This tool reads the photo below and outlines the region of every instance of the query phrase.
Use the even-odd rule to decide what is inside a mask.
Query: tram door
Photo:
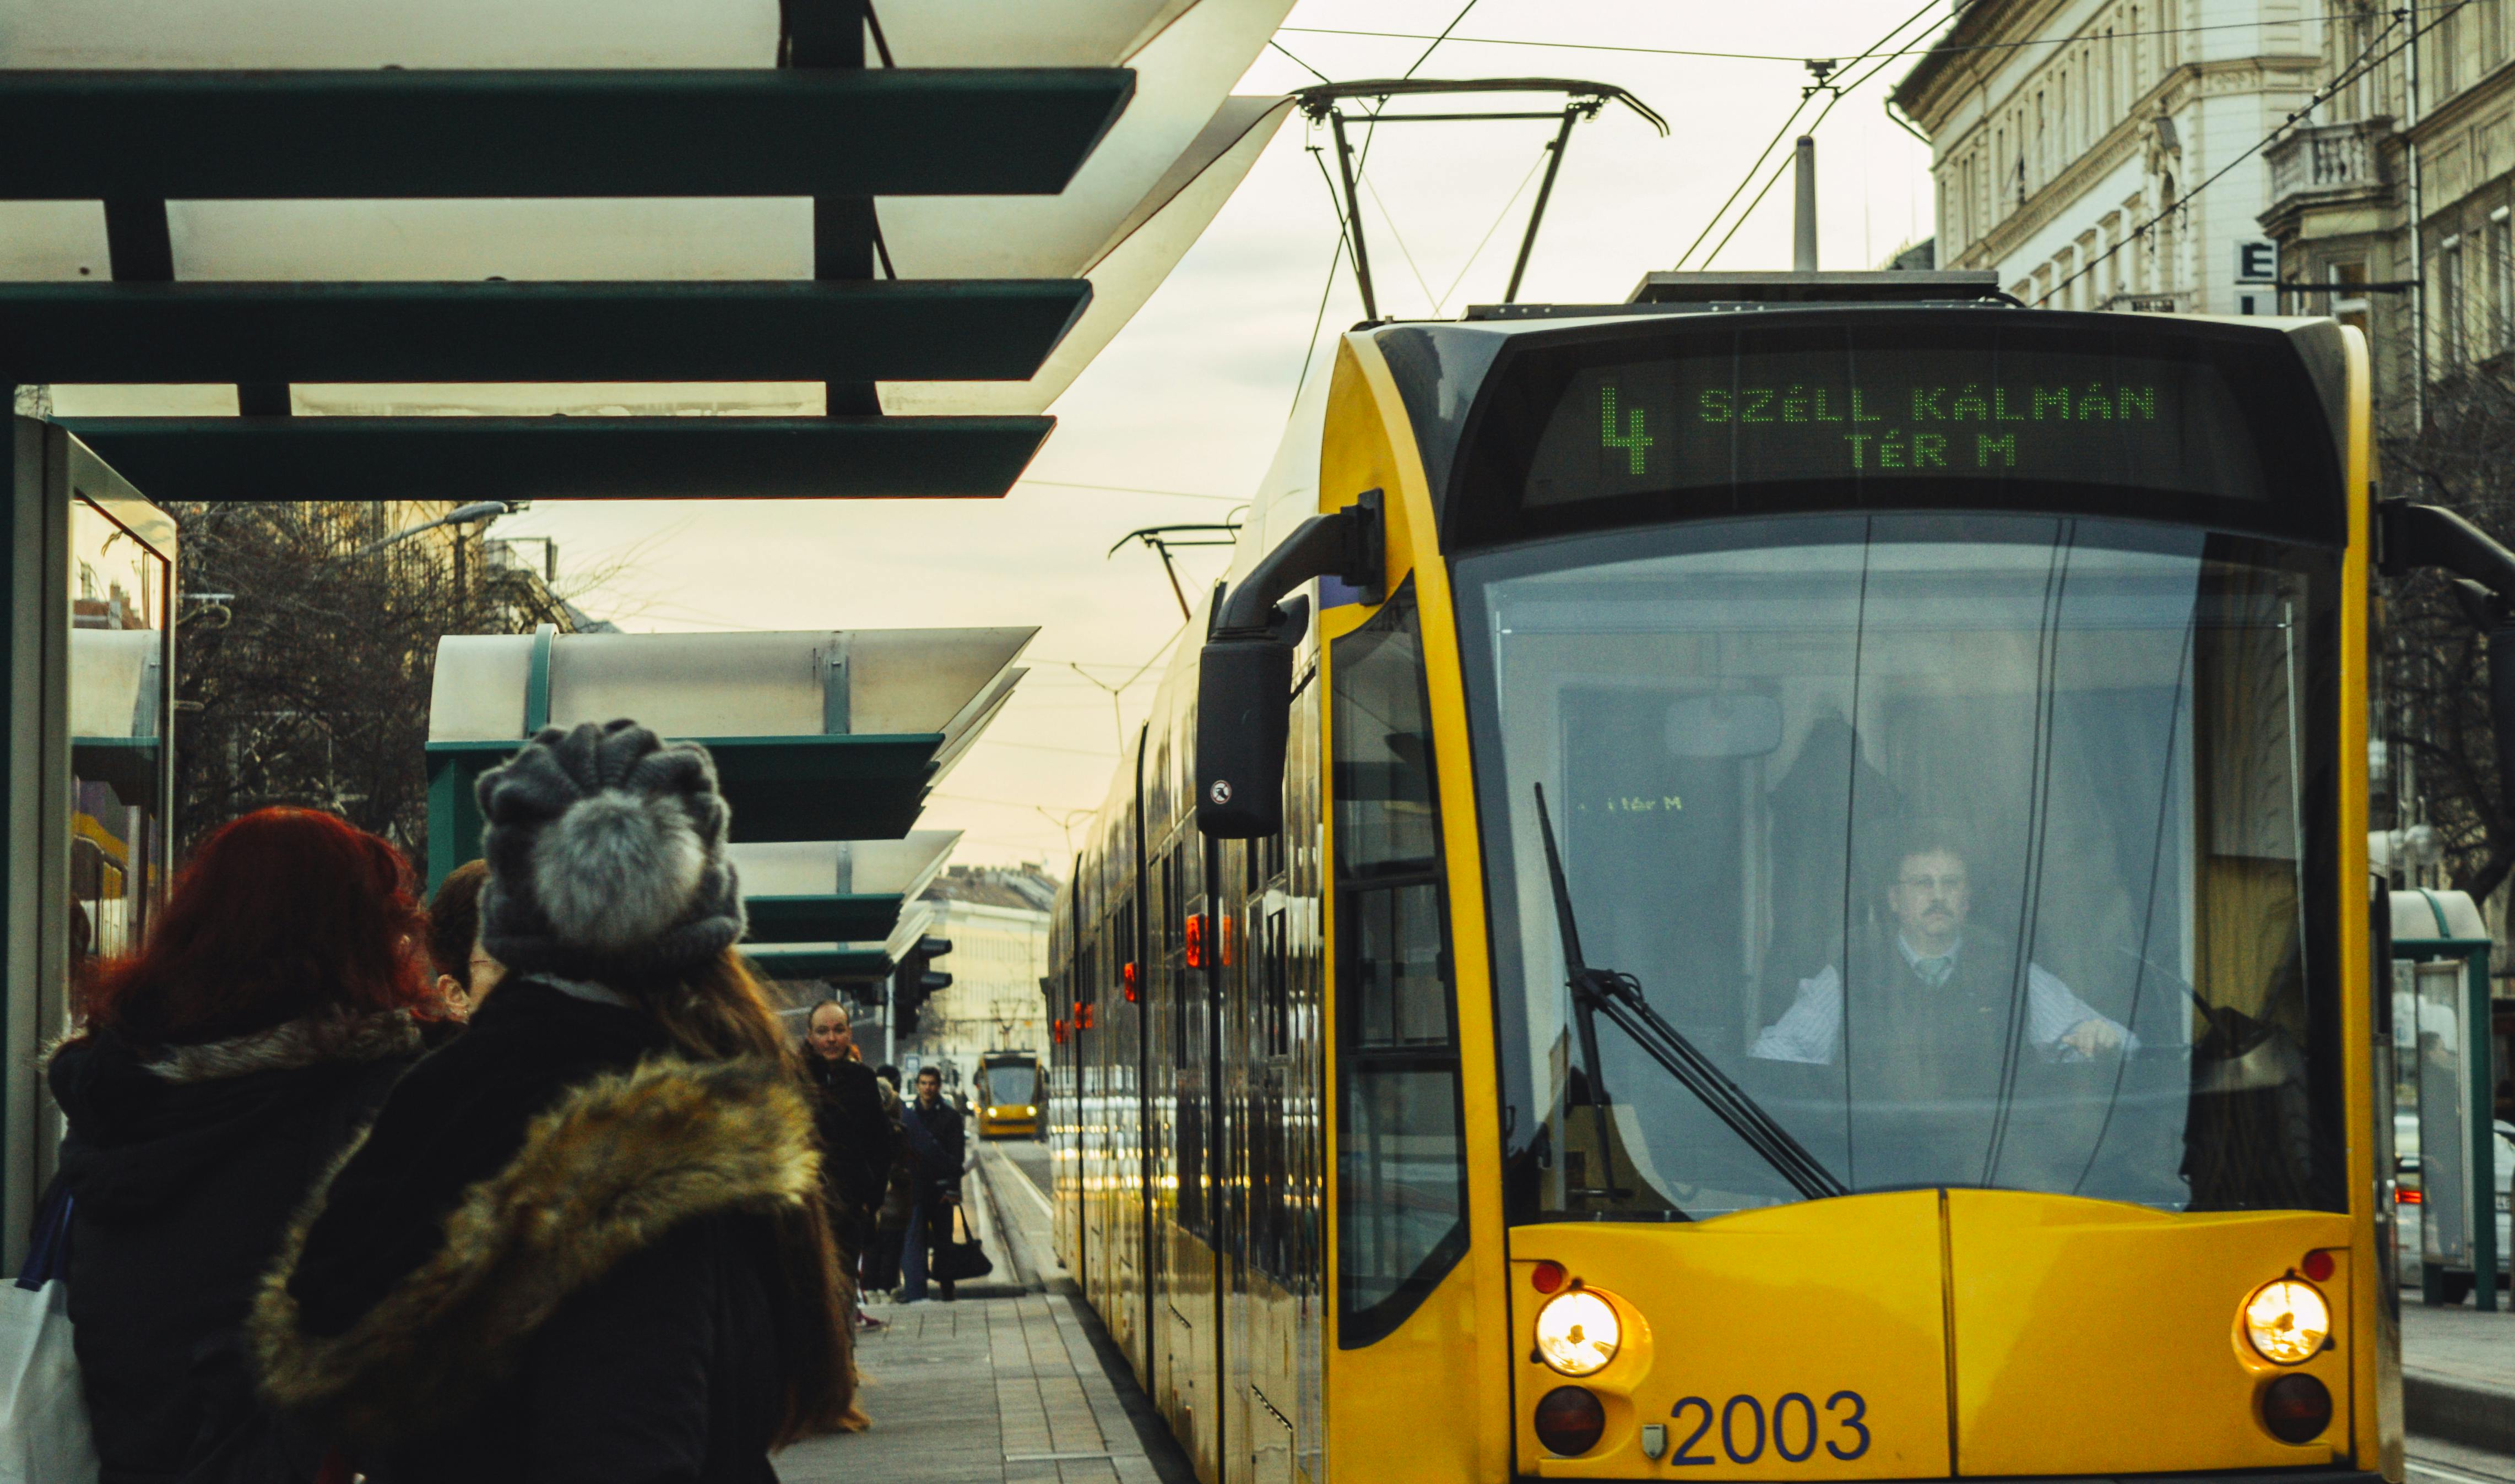
[[[8,584],[12,622],[4,649],[10,700],[7,909],[4,1097],[0,1123],[0,1262],[21,1262],[38,1193],[54,1173],[59,1116],[37,1075],[41,1046],[68,1029],[70,987],[100,960],[136,949],[163,901],[173,860],[173,626],[176,522],[59,426],[14,419]]]

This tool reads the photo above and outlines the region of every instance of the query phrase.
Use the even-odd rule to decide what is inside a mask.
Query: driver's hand
[[[2096,1017],[2082,1021],[2062,1036],[2059,1044],[2090,1059],[2120,1048],[2123,1041],[2121,1033],[2108,1022]]]

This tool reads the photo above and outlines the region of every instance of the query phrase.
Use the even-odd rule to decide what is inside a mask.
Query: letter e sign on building
[[[2267,311],[2271,296],[2255,294],[2255,288],[2275,286],[2278,278],[2279,253],[2276,243],[2267,239],[2240,239],[2235,242],[2236,293],[2240,313],[2250,314]]]

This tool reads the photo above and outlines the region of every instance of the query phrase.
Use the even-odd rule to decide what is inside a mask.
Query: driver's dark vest
[[[1855,938],[1846,979],[1845,1062],[1855,1102],[1873,1107],[1971,1101],[1996,1098],[2000,1085],[2003,1054],[2012,1035],[2023,1039],[2027,1010],[2023,967],[2008,940],[1969,929],[1961,940],[1947,981],[1930,984],[1907,961],[1890,927]]]

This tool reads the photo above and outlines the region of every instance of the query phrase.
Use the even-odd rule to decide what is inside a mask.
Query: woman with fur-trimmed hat
[[[478,784],[489,875],[480,896],[481,946],[507,969],[462,1038],[415,1067],[291,1235],[253,1314],[253,1338],[266,1394],[336,1437],[362,1468],[401,1484],[437,1480],[770,1481],[769,1450],[835,1425],[849,1402],[848,1358],[822,1202],[811,1114],[794,1079],[778,1021],[733,948],[745,928],[738,885],[724,854],[727,816],[707,753],[625,721],[546,730]]]

